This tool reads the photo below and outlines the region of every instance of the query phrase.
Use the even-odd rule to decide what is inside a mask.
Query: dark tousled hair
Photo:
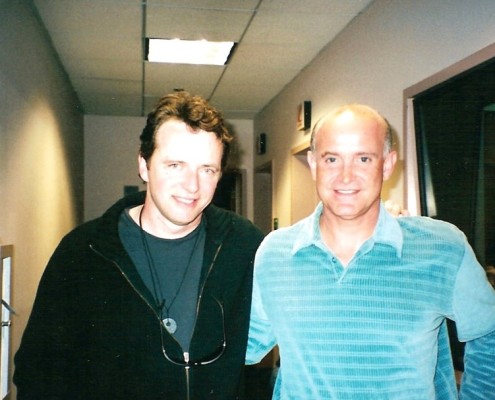
[[[209,132],[213,132],[222,143],[223,147],[223,151],[221,165],[222,170],[225,168],[230,150],[230,144],[233,138],[226,126],[222,113],[214,107],[209,104],[203,97],[196,95],[192,95],[185,91],[178,91],[173,93],[163,96],[158,102],[153,110],[147,115],[147,122],[140,136],[140,155],[148,162],[152,155],[156,147],[156,133],[162,124],[169,120],[174,119],[185,122],[193,131],[202,130]]]

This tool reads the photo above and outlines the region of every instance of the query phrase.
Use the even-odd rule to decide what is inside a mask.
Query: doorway
[[[222,176],[218,183],[212,202],[216,206],[235,212],[240,215],[247,217],[246,178],[246,170],[242,169],[228,169],[222,173]]]
[[[478,259],[488,272],[495,261],[495,214],[494,210],[495,182],[495,45],[491,45],[468,58],[409,88],[404,91],[406,160],[406,207],[414,214],[420,214],[451,222],[462,230],[476,253]],[[464,371],[463,361],[464,345],[457,340],[455,324],[448,321],[454,367],[458,371]]]
[[[494,58],[413,97],[414,121],[421,214],[450,222],[458,227],[465,233],[479,260],[484,265],[495,265],[495,213],[493,213],[495,192],[495,58]]]
[[[254,197],[253,195],[254,216],[253,221],[262,231],[266,235],[274,228],[273,223],[272,200],[273,196],[272,181],[272,161],[269,162],[262,165],[255,169],[253,187]]]

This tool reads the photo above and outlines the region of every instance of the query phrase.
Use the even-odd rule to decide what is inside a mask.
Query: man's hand
[[[409,216],[410,214],[408,210],[404,209],[397,203],[391,200],[384,201],[384,205],[387,211],[392,215],[396,217],[405,216]]]

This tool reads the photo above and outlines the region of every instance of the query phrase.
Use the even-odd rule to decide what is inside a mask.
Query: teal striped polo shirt
[[[445,318],[455,320],[459,339],[466,342],[466,372],[465,393],[476,393],[482,397],[465,398],[495,399],[495,294],[463,233],[451,224],[425,217],[393,217],[381,206],[378,223],[373,234],[361,247],[345,269],[339,261],[325,245],[320,234],[319,223],[322,207],[321,202],[313,214],[290,227],[280,229],[269,234],[260,247],[256,256],[252,310],[246,363],[257,363],[278,343],[282,363],[274,389],[274,399],[315,400],[374,399],[456,399],[457,394]],[[480,379],[479,375],[489,373],[491,379]]]

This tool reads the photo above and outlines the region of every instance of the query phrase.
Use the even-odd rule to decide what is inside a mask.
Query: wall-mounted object
[[[301,103],[300,103],[298,107],[297,118],[297,130],[302,131],[309,129],[311,125],[311,101],[305,101]]]
[[[11,279],[13,263],[14,245],[2,245],[0,248],[0,272],[1,320],[0,371],[0,399],[5,399],[10,391],[9,367],[10,355],[11,315],[16,313],[10,305],[11,299]]]
[[[257,154],[261,155],[266,153],[266,134],[264,133],[260,133],[257,138]]]

